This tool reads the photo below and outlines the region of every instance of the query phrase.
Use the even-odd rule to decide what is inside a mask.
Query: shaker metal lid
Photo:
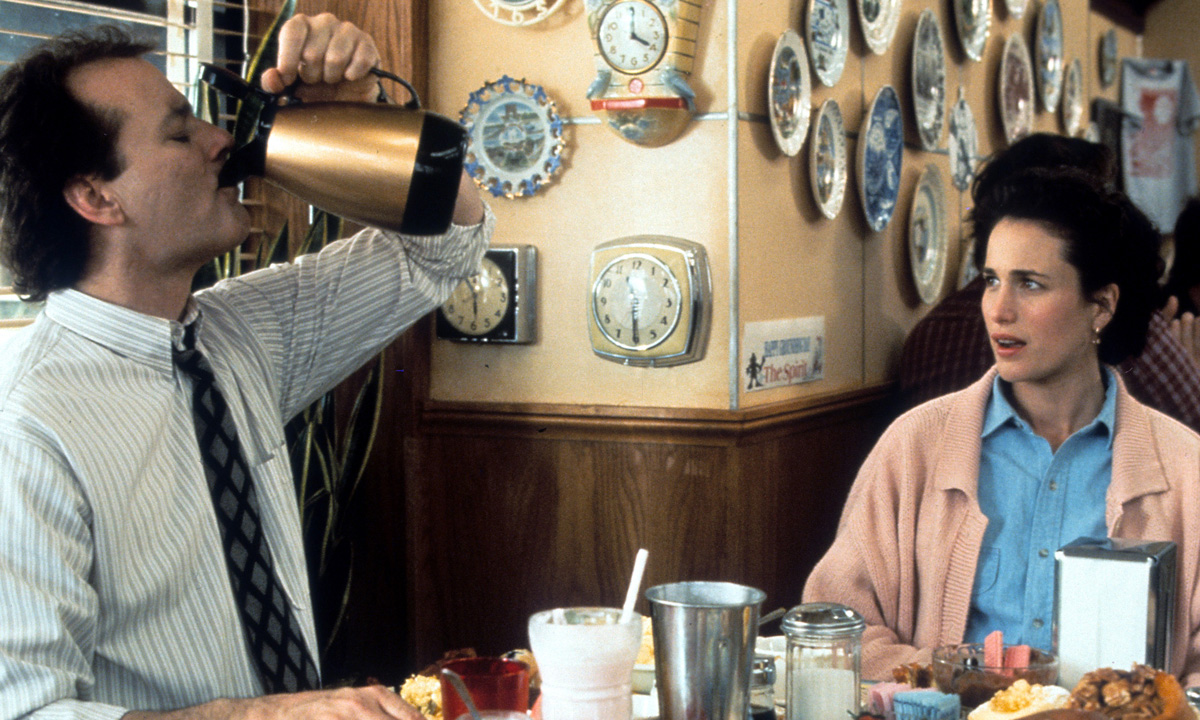
[[[861,632],[865,626],[865,621],[861,615],[851,608],[837,603],[815,602],[800,605],[793,608],[785,615],[781,623],[782,630],[790,637],[796,635],[840,635],[852,632]]]
[[[776,678],[775,659],[769,655],[755,655],[751,667],[751,685],[774,685]]]

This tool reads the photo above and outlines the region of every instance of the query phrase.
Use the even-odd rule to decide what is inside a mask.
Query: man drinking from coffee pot
[[[219,187],[218,174],[232,146],[230,134],[196,118],[184,97],[142,56],[148,49],[112,29],[52,39],[0,76],[0,243],[20,294],[47,302],[43,315],[8,342],[0,368],[0,717],[141,718],[159,714],[180,718],[420,718],[398,696],[380,687],[322,691],[296,500],[283,432],[283,423],[378,352],[476,270],[495,222],[467,177],[460,185],[451,229],[441,237],[409,237],[370,229],[312,255],[191,293],[192,278],[200,267],[241,244],[250,226],[235,189]],[[275,93],[299,76],[302,99],[372,100],[377,88],[368,71],[379,59],[374,41],[355,26],[327,15],[293,17],[280,31],[278,64],[263,76],[264,89]]]

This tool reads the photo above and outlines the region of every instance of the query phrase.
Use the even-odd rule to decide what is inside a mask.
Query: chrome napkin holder
[[[1103,667],[1128,669],[1136,662],[1169,671],[1175,605],[1177,549],[1174,542],[1110,539],[1101,541],[1076,541],[1056,551],[1054,627],[1055,651],[1059,659],[1059,685],[1072,688],[1086,672]]]

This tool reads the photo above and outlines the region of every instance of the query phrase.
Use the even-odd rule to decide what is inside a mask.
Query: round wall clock
[[[849,34],[850,16],[847,0],[808,0],[806,34],[812,66],[819,82],[826,86],[833,87],[840,78],[844,68],[849,46]]]
[[[1117,72],[1118,56],[1117,37],[1115,28],[1109,28],[1101,38],[1099,51],[1100,61],[1100,79],[1103,87],[1109,87],[1115,82]]]
[[[1063,85],[1062,114],[1063,125],[1067,135],[1074,137],[1078,136],[1083,132],[1084,106],[1081,61],[1076,57],[1067,67]]]
[[[1000,76],[998,84],[998,102],[1007,143],[1011,144],[1032,132],[1034,108],[1033,72],[1027,46],[1019,31],[1009,36],[1006,42],[1000,68]]]
[[[822,104],[814,122],[812,136],[809,147],[809,173],[812,190],[818,207],[824,216],[830,219],[836,218],[843,204],[847,180],[848,167],[844,122],[837,102],[830,98]]]
[[[936,165],[929,163],[923,171],[918,182],[909,218],[908,236],[911,271],[921,301],[926,304],[935,304],[945,280],[948,253],[947,240],[945,193],[941,174]]]
[[[967,57],[972,60],[981,61],[990,29],[990,0],[952,0],[955,10],[957,33]]]
[[[692,362],[703,358],[711,316],[711,284],[705,249],[697,243],[667,236],[644,235],[616,239],[596,246],[592,254],[588,301],[589,329],[593,350],[599,357],[628,365],[660,367]]]
[[[562,6],[564,0],[474,0],[476,6],[487,16],[497,22],[512,26],[528,26],[539,22],[547,18]]]
[[[489,249],[482,260],[480,272],[461,282],[439,309],[436,320],[437,338],[473,342],[489,342],[522,344],[535,342],[536,274],[536,249],[530,245],[496,246]]]
[[[958,90],[958,97],[951,114],[949,126],[950,141],[949,146],[950,169],[953,186],[960,191],[967,191],[973,176],[978,140],[973,113],[965,99],[964,89],[960,86]]]
[[[514,198],[532,195],[561,168],[561,153],[564,146],[562,121],[554,103],[540,86],[504,76],[497,81],[489,82],[471,94],[467,105],[460,113],[460,122],[468,131],[468,154],[464,166],[478,185],[496,197]]]
[[[1060,100],[1064,70],[1063,49],[1063,20],[1058,0],[1046,0],[1038,16],[1035,41],[1035,55],[1039,93],[1044,110],[1051,113],[1056,109]]]
[[[858,180],[863,208],[867,223],[872,231],[878,232],[884,229],[894,213],[901,177],[904,133],[902,116],[897,94],[891,86],[885,85],[877,93],[860,130],[858,145]]]
[[[584,0],[597,75],[586,91],[592,110],[600,115],[608,127],[629,142],[648,147],[663,146],[681,134],[695,112],[695,94],[688,82],[696,53],[701,7],[697,0]]]
[[[772,132],[779,147],[787,156],[794,156],[800,151],[807,133],[810,111],[811,95],[808,62],[802,41],[797,33],[789,28],[781,35],[776,44],[772,61],[768,89],[769,113]]]
[[[892,41],[897,27],[900,14],[900,0],[858,0],[858,13],[865,38],[870,49],[874,54],[881,55],[885,54]]]
[[[921,145],[926,150],[938,149],[945,121],[946,85],[946,66],[940,25],[933,10],[926,8],[920,15],[915,32],[912,54],[911,80],[913,91],[913,103]]]

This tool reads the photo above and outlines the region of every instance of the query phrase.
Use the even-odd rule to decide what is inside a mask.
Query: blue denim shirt
[[[1111,473],[1116,380],[1104,368],[1105,400],[1098,417],[1068,438],[1056,452],[1020,418],[1001,390],[1003,382],[997,375],[986,410],[982,432],[978,493],[980,509],[989,519],[979,557],[965,636],[966,642],[981,642],[990,631],[1002,629],[1007,643],[1021,643],[1052,651],[1052,623],[1056,549],[1079,538],[1106,538],[1105,504]]]

